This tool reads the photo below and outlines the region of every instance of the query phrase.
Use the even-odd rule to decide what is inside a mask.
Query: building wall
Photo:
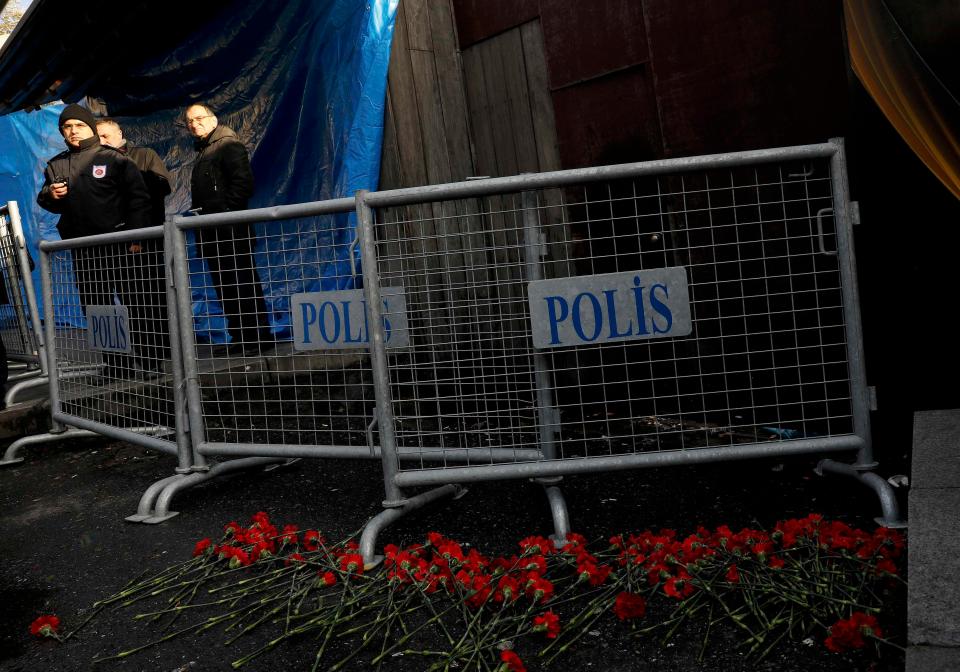
[[[594,0],[588,3],[571,0],[526,0],[518,1],[452,0],[461,47],[465,52],[520,26],[535,21],[542,29],[549,90],[553,103],[562,167],[570,167],[822,141],[843,131],[846,117],[846,70],[839,0],[813,4],[802,0]]]
[[[402,0],[399,5],[388,75],[388,91],[380,185],[381,189],[458,181],[474,174],[473,158],[464,92],[462,68],[449,0]]]

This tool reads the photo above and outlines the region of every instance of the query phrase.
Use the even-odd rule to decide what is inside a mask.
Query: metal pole
[[[552,392],[552,385],[547,358],[540,350],[533,353],[540,443],[544,459],[551,460],[557,457],[555,441],[557,429],[557,415]],[[524,235],[524,252],[527,283],[543,279],[540,262],[542,250],[536,191],[523,191],[522,196]]]
[[[179,227],[182,217],[174,216],[169,224],[171,228],[171,237],[174,248],[172,252],[174,267],[173,281],[175,288],[174,294],[179,322],[179,342],[186,394],[186,408],[190,429],[189,433],[192,446],[194,469],[200,471],[208,469],[206,461],[198,450],[200,444],[205,443],[205,431],[202,412],[202,401],[199,386],[195,338],[193,328],[192,305],[186,244],[186,232]]]
[[[529,189],[543,189],[598,181],[674,173],[729,168],[789,160],[799,160],[829,157],[834,154],[836,147],[828,142],[819,144],[680,158],[521,175],[436,185],[432,185],[369,193],[366,201],[370,207],[398,206],[424,202],[458,199],[502,193],[514,193]]]
[[[663,451],[521,463],[450,467],[417,471],[410,470],[397,474],[396,479],[399,487],[430,486],[453,482],[458,483],[596,473],[634,468],[642,468],[697,464],[824,453],[861,449],[863,441],[858,436],[844,435],[827,439],[801,439],[708,448]]]
[[[849,196],[843,138],[835,138],[830,142],[836,148],[831,160],[831,172],[834,213],[836,227],[844,316],[846,327],[846,347],[850,378],[854,433],[863,439],[863,445],[858,452],[855,469],[868,470],[878,466],[873,456],[870,422],[870,407],[865,368],[862,330],[859,307],[859,298],[852,227],[849,212]]]
[[[555,460],[557,456],[556,437],[559,420],[553,397],[553,389],[547,358],[541,351],[535,350],[533,356],[537,402],[539,440],[544,460]],[[537,192],[527,190],[522,193],[521,202],[523,213],[524,237],[524,256],[527,282],[543,279],[541,264],[543,246],[541,239]],[[540,484],[544,486],[554,524],[553,540],[559,547],[563,545],[570,530],[569,516],[565,500],[559,486],[562,476],[537,479]]]
[[[380,437],[385,493],[384,507],[401,507],[407,498],[395,482],[399,469],[395,432],[395,423],[392,411],[392,397],[390,388],[382,310],[382,303],[378,270],[372,209],[365,202],[367,190],[359,190],[356,195],[357,226],[360,241],[362,273],[364,282],[364,294],[368,316],[372,368]]]
[[[49,379],[49,394],[52,422],[51,433],[65,432],[65,428],[54,416],[61,410],[58,384],[59,382],[56,354],[57,348],[52,281],[52,266],[45,241],[40,243],[41,289],[44,308],[44,330],[46,347],[47,367]]]
[[[29,257],[26,247],[21,220],[17,203],[13,201],[8,203],[11,224],[17,244],[17,252],[23,277],[22,281],[28,309],[36,342],[39,364],[44,375],[48,375],[42,324],[40,318],[30,267]]]
[[[175,277],[173,269],[173,226],[164,225],[162,250],[164,286],[168,320],[166,327],[168,331],[173,379],[174,412],[178,463],[176,473],[190,473],[195,466],[206,466],[205,458],[196,454],[190,441],[189,420],[184,384],[183,359],[180,334],[180,323],[178,311]]]
[[[10,249],[6,245],[0,246],[0,264],[6,272],[6,283],[7,294],[14,312],[24,349],[24,354],[29,355],[34,354],[28,326],[22,303],[21,276],[18,261],[15,257],[17,244],[15,233],[12,224],[14,215],[18,213],[16,202],[10,201],[7,205],[7,217],[0,217],[0,239],[10,240]]]

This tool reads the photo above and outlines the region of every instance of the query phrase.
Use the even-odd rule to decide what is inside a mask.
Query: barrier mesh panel
[[[526,209],[521,193],[376,209],[378,269],[382,287],[404,287],[410,346],[388,351],[398,447],[411,450],[493,447],[521,450],[552,442],[558,459],[685,449],[851,434],[853,425],[842,290],[836,245],[829,160],[825,159],[617,180],[539,191]],[[541,348],[533,347],[527,282],[665,269],[682,268],[688,286],[691,329],[689,335]],[[590,325],[588,336],[618,327]],[[523,228],[533,215],[534,238]],[[400,469],[419,469],[423,464],[404,462]],[[602,298],[584,305],[603,308]],[[400,317],[387,309],[385,319]]]
[[[61,410],[65,414],[119,428],[142,430],[173,443],[174,411],[173,386],[161,239],[151,238],[134,243],[113,243],[53,252],[50,257],[53,314],[57,316],[55,352],[57,367],[56,378]]]
[[[375,406],[370,363],[362,333],[362,318],[355,318],[351,325],[343,324],[343,301],[351,302],[361,311],[359,270],[342,241],[354,239],[353,219],[345,213],[234,227],[208,227],[187,232],[203,262],[191,263],[188,274],[194,297],[205,297],[210,313],[196,316],[195,351],[206,442],[212,443],[317,446],[356,446],[366,452],[367,432]],[[325,335],[341,342],[346,329],[358,342],[343,350],[323,340]],[[354,289],[357,295],[330,300],[329,292]],[[299,343],[291,341],[294,317],[301,320]],[[314,337],[312,341],[302,333],[304,328]],[[335,325],[340,339],[332,338]],[[255,270],[255,257],[261,266]]]

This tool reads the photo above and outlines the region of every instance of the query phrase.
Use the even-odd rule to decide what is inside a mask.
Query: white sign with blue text
[[[298,351],[365,348],[369,346],[370,333],[363,289],[303,293],[291,296],[291,315],[294,349]],[[386,347],[403,347],[409,344],[405,297],[403,287],[381,287],[381,295]]]
[[[88,342],[91,349],[103,352],[132,353],[129,324],[129,316],[127,308],[122,305],[88,305],[86,311]]]
[[[686,270],[681,266],[657,269],[533,281],[529,283],[528,293],[533,343],[536,348],[548,348],[587,345],[610,342],[683,336],[691,333],[692,327]]]

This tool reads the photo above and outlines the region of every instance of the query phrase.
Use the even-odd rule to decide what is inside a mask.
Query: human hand
[[[68,195],[68,184],[65,182],[56,182],[50,185],[50,195],[55,200],[60,200],[64,198]]]

